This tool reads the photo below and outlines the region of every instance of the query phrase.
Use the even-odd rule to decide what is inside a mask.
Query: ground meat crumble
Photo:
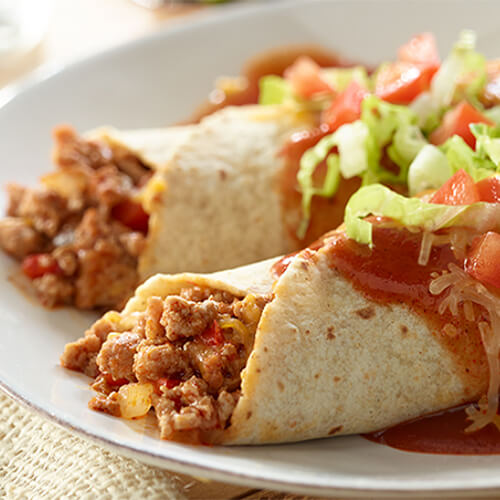
[[[137,260],[144,247],[148,216],[134,197],[151,176],[151,170],[124,149],[81,138],[70,127],[59,127],[54,131],[55,145],[54,159],[58,170],[41,178],[41,187],[27,188],[14,184],[7,186],[9,201],[7,216],[0,221],[0,249],[22,262],[22,271],[28,276],[42,304],[49,307],[61,304],[71,304],[83,309],[119,307],[138,283]]]
[[[93,388],[98,394],[89,402],[89,407],[116,416],[142,416],[153,406],[163,439],[197,442],[211,442],[215,433],[225,430],[240,394],[241,372],[253,347],[255,333],[263,309],[270,297],[251,294],[242,299],[227,293],[199,287],[190,287],[164,299],[157,297],[150,297],[145,312],[136,314],[133,328],[122,329],[118,313],[109,313],[91,327],[82,339],[67,345],[61,359],[62,365],[94,377]],[[146,391],[147,404],[140,413],[130,412],[130,406],[137,405],[136,394],[132,397],[128,390]]]

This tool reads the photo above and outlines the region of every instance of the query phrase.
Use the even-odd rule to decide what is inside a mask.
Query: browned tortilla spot
[[[252,411],[248,411],[246,415],[247,420],[251,418],[250,417],[252,416]]]
[[[400,329],[402,334],[404,335],[408,333],[408,327],[405,325],[400,325]]]
[[[338,382],[342,379],[340,377],[336,376],[335,375],[333,379],[335,383],[336,382]]]
[[[290,425],[289,423],[290,428],[294,428],[296,425],[296,421],[292,421],[291,423],[290,421]]]
[[[336,338],[336,337],[333,332],[334,332],[334,328],[335,327],[331,326],[327,328],[327,338],[328,340],[332,340]]]
[[[268,349],[265,345],[263,349],[264,352],[268,352]]]
[[[342,425],[338,425],[340,426],[333,427],[328,433],[328,435],[333,435],[341,431],[343,427]]]
[[[314,376],[315,379],[318,379],[320,374],[318,373],[317,372]]]
[[[306,329],[308,330],[305,330],[305,334],[308,335],[311,333],[310,330]]]
[[[219,170],[219,175],[221,180],[225,180],[227,178],[227,174],[225,170]]]
[[[284,386],[282,382],[278,380],[277,382],[278,388],[281,389],[279,390],[283,392],[284,390]]]
[[[372,306],[368,306],[366,307],[355,311],[356,314],[363,319],[368,319],[372,318],[375,314],[375,308]]]

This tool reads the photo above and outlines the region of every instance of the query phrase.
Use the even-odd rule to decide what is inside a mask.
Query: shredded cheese
[[[429,287],[430,293],[437,296],[448,289],[448,293],[440,304],[438,313],[442,314],[448,309],[454,315],[458,315],[460,304],[464,309],[464,314],[467,319],[475,319],[473,304],[481,305],[486,311],[490,322],[481,321],[478,326],[487,357],[489,372],[489,383],[487,395],[479,401],[478,408],[472,406],[467,409],[468,418],[472,423],[465,431],[472,432],[480,429],[491,423],[496,425],[500,430],[500,418],[497,414],[498,406],[498,395],[500,387],[500,301],[498,297],[456,265],[449,264],[449,271],[445,271],[439,276],[432,280]]]
[[[422,239],[418,261],[418,264],[425,267],[428,263],[430,256],[435,237],[434,233],[429,232],[425,230],[422,235]]]
[[[235,318],[224,318],[219,320],[219,324],[222,329],[231,329],[238,334],[240,340],[246,348],[251,348],[253,341],[253,336],[248,328],[244,324],[243,322]]]

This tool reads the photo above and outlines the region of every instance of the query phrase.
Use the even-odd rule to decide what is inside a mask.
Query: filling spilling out
[[[228,425],[234,408],[240,396],[241,374],[253,346],[256,329],[263,309],[270,297],[250,294],[244,297],[237,297],[227,292],[208,288],[190,287],[166,298],[150,297],[145,311],[122,317],[119,313],[111,311],[93,325],[80,340],[67,345],[61,359],[63,367],[83,372],[95,379],[91,387],[98,393],[88,404],[91,409],[130,419],[142,417],[154,408],[163,439],[200,443],[217,442],[217,437]]]
[[[65,304],[70,304],[83,309],[119,307],[128,297],[138,283],[137,260],[144,247],[148,226],[148,217],[137,198],[141,189],[152,175],[151,170],[134,156],[122,148],[80,138],[71,128],[64,126],[56,129],[54,133],[55,144],[54,159],[57,169],[41,178],[41,186],[29,188],[14,184],[7,186],[9,201],[6,217],[0,221],[0,248],[21,262],[22,271],[30,281],[41,303],[48,307]]]

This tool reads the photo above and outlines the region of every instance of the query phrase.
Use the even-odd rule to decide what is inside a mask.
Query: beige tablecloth
[[[121,457],[77,437],[23,408],[9,397],[0,392],[0,498],[14,499],[35,498],[123,499],[128,498],[171,499],[181,499],[194,498],[189,493],[189,483],[174,474],[141,463],[135,460]]]

